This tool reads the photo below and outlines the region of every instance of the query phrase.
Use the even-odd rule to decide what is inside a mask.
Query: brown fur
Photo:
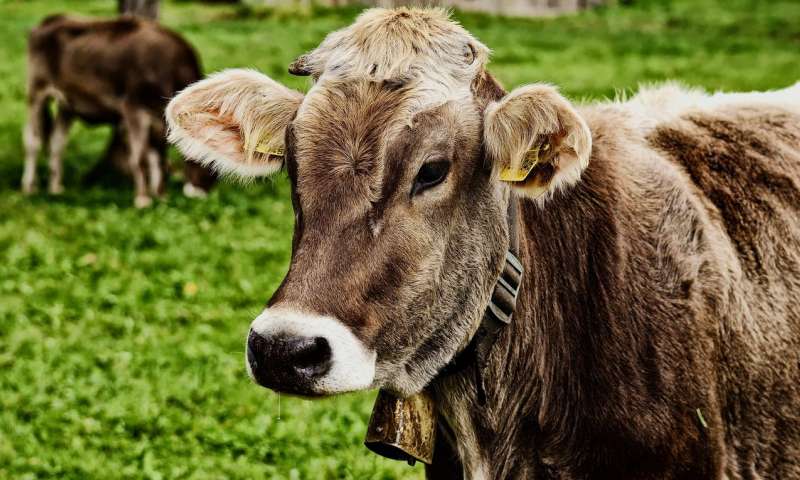
[[[85,20],[56,15],[46,19],[30,33],[28,84],[29,119],[25,129],[26,167],[23,188],[27,193],[35,190],[35,164],[39,149],[49,140],[51,152],[50,192],[61,192],[61,158],[70,126],[76,118],[92,123],[111,123],[116,130],[106,158],[116,164],[122,156],[126,157],[119,167],[134,178],[137,201],[141,207],[149,202],[149,195],[163,195],[166,169],[166,126],[163,120],[163,112],[169,98],[179,90],[200,78],[200,69],[196,54],[188,43],[176,34],[152,22],[132,17],[124,17],[114,20]],[[186,162],[186,178],[198,188],[209,190],[215,178],[199,165]],[[58,105],[53,132],[48,136],[48,102],[54,99]]]

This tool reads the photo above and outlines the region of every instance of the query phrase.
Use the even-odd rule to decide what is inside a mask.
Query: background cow
[[[455,471],[460,460],[467,478],[608,479],[800,479],[800,217],[800,85],[770,93],[714,95],[671,86],[644,91],[629,101],[576,107],[549,85],[528,85],[506,93],[485,69],[489,50],[439,10],[371,10],[293,64],[292,71],[313,76],[315,84],[305,96],[253,71],[224,71],[189,88],[174,99],[167,111],[173,139],[187,154],[201,154],[204,162],[245,176],[266,175],[286,166],[296,218],[291,267],[266,309],[251,324],[246,365],[256,382],[281,392],[314,396],[381,387],[406,396],[427,388],[437,401],[445,440],[458,457],[439,456],[434,472]],[[526,269],[513,322],[501,332],[480,375],[486,379],[486,403],[478,400],[475,365],[449,375],[439,374],[470,341],[479,325],[509,245],[508,202],[518,202],[519,255]],[[499,182],[501,169],[519,170],[523,159],[538,152],[538,163],[519,182]]]
[[[168,100],[178,91],[201,77],[199,62],[191,46],[179,36],[153,22],[133,17],[123,17],[113,20],[85,20],[56,15],[46,19],[30,34],[28,57],[28,99],[29,117],[24,129],[25,163],[22,185],[24,193],[32,193],[36,187],[36,161],[41,148],[49,139],[50,157],[49,192],[55,195],[62,192],[62,158],[70,126],[76,118],[92,123],[110,123],[114,125],[114,135],[101,168],[107,168],[112,164],[130,174],[134,182],[136,207],[145,207],[151,204],[151,196],[163,196],[168,168],[166,157],[166,133],[163,111]],[[185,164],[186,184],[184,191],[193,196],[205,194],[216,180],[213,172],[188,160]],[[51,118],[49,103],[53,99],[57,105],[55,119]]]

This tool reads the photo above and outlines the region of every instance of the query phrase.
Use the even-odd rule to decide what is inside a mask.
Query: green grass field
[[[421,478],[423,470],[373,456],[361,445],[374,393],[367,393],[314,402],[276,396],[249,383],[243,365],[243,347],[248,325],[277,286],[288,266],[292,221],[288,184],[283,176],[245,187],[224,183],[204,202],[182,198],[179,179],[173,179],[170,198],[146,211],[133,210],[131,186],[82,189],[78,183],[99,156],[110,131],[106,128],[75,127],[66,154],[66,194],[56,199],[43,194],[26,199],[18,191],[22,168],[21,126],[24,118],[24,53],[26,32],[45,15],[63,10],[92,15],[111,15],[113,0],[0,0],[0,417],[0,479],[232,478],[355,479]],[[800,78],[800,2],[755,0],[639,0],[633,8],[615,7],[557,19],[527,20],[456,14],[463,24],[494,50],[493,71],[509,87],[532,81],[550,81],[576,99],[599,99],[635,89],[638,83],[674,79],[711,89],[763,89],[787,86]],[[358,10],[318,10],[300,15],[286,12],[248,11],[231,7],[167,2],[162,21],[185,35],[200,52],[206,72],[229,67],[254,67],[300,90],[307,87],[306,79],[290,77],[285,68],[294,57],[316,45],[328,31],[349,23]]]

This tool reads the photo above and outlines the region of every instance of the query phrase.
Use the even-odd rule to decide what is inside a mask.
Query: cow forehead
[[[322,203],[330,203],[333,196],[340,195],[356,199],[363,196],[366,203],[374,199],[374,184],[381,180],[385,150],[392,139],[396,138],[408,122],[409,115],[407,108],[409,102],[408,91],[386,89],[373,82],[359,81],[329,85],[325,88],[319,88],[309,94],[294,123],[295,147],[298,176],[298,187],[301,191],[316,192],[316,197],[325,196],[329,197]],[[308,201],[314,199],[305,194]]]
[[[467,137],[479,142],[480,116],[472,98],[465,102],[448,102],[421,110],[414,84],[397,88],[379,82],[361,80],[343,82],[327,81],[308,95],[293,124],[294,152],[293,160],[297,174],[296,186],[302,207],[307,213],[333,210],[352,219],[365,214],[392,194],[399,183],[410,174],[410,169],[425,157],[440,153],[449,157],[456,143]]]
[[[326,87],[316,89],[307,96],[304,107],[294,121],[295,151],[298,177],[297,186],[304,208],[334,209],[341,211],[347,207],[366,207],[377,201],[384,189],[387,151],[391,146],[395,146],[411,125],[413,96],[408,90],[387,88],[381,84],[369,81],[353,81],[341,83],[328,83]]]

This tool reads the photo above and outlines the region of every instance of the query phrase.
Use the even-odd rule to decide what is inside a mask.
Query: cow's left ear
[[[551,86],[536,84],[518,88],[496,102],[491,103],[485,111],[484,142],[501,180],[508,182],[519,195],[535,198],[547,192],[575,184],[588,164],[592,147],[591,133],[586,123],[570,103]]]
[[[293,119],[303,99],[303,95],[284,86],[264,75],[252,70],[231,69],[217,73],[188,87],[171,100],[166,110],[166,116],[170,131],[169,139],[188,157],[223,173],[230,173],[240,177],[252,177],[268,175],[280,169],[283,163],[285,130]]]

